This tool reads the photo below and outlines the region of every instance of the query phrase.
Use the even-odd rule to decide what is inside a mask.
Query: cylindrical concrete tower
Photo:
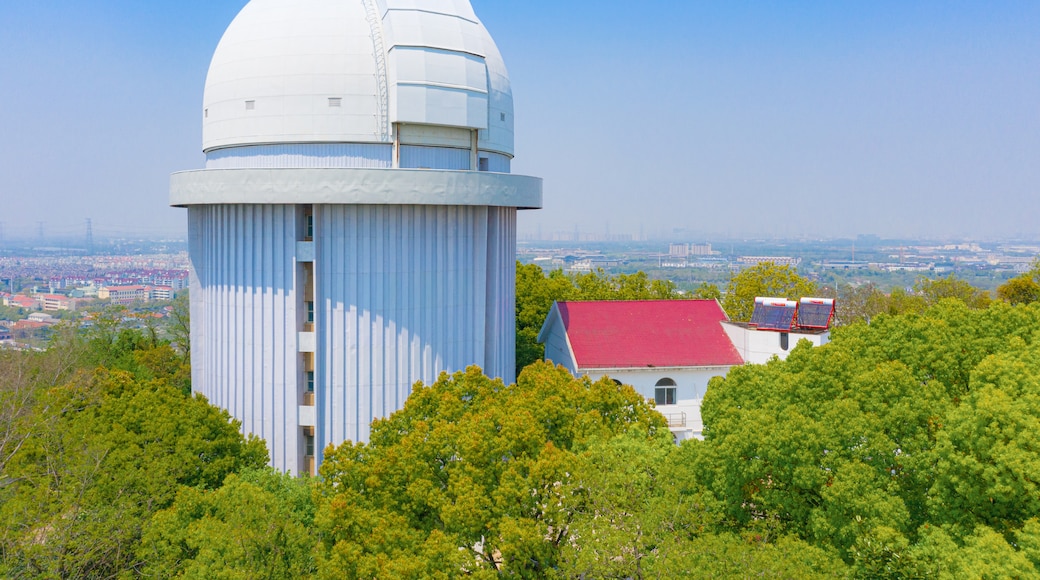
[[[401,409],[415,381],[433,382],[439,373],[480,364],[488,375],[514,380],[516,210],[541,207],[541,179],[509,174],[513,150],[513,110],[509,79],[497,48],[466,0],[252,0],[229,26],[214,55],[207,78],[202,115],[206,169],[172,175],[171,205],[188,208],[191,284],[192,388],[242,421],[244,430],[266,439],[274,467],[293,472],[314,472],[326,444],[367,440],[371,421]]]

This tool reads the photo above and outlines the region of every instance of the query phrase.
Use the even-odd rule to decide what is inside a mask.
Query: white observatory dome
[[[477,130],[479,150],[511,158],[513,153],[513,106],[508,74],[495,44],[467,0],[251,0],[226,30],[212,59],[206,83],[203,107],[203,149],[209,155],[232,148],[301,144],[392,144],[399,133],[422,137],[416,144],[454,146]]]

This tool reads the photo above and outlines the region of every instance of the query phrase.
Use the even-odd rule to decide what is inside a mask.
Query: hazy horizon
[[[821,5],[644,2],[474,2],[474,8],[498,43],[511,74],[517,113],[517,154],[512,171],[545,178],[544,210],[520,213],[520,234],[571,232],[644,234],[663,239],[680,228],[689,240],[717,238],[850,238],[869,233],[886,238],[1039,239],[1040,143],[1040,4],[1027,2],[942,2]],[[206,70],[219,37],[246,0],[141,3],[119,0],[85,3],[59,1],[0,4],[0,125],[6,138],[0,144],[0,219],[6,239],[37,237],[42,224],[45,237],[76,237],[90,217],[95,236],[184,235],[185,210],[167,207],[169,174],[202,166],[200,109]]]

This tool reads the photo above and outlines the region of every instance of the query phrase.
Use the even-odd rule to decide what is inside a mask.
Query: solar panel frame
[[[808,304],[804,303],[800,305],[798,312],[798,326],[808,328],[816,328],[823,329],[828,328],[833,311],[833,306],[825,304]]]
[[[778,306],[756,302],[752,315],[751,324],[762,330],[790,331],[793,326],[796,309],[796,306]]]

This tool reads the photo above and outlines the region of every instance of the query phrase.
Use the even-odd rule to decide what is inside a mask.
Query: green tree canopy
[[[571,276],[567,275],[561,270],[554,270],[547,274],[536,264],[523,265],[517,262],[516,311],[516,366],[517,374],[528,365],[544,357],[544,347],[537,342],[537,337],[554,301],[575,300],[638,300],[682,298],[672,281],[650,280],[645,273],[609,275],[602,270]]]
[[[1003,537],[1033,538],[1040,491],[1029,474],[1040,472],[1040,441],[1036,441],[1040,367],[1040,344],[1035,342],[1040,305],[1012,307],[1001,302],[975,311],[959,300],[943,299],[921,314],[875,317],[871,323],[835,328],[831,344],[814,349],[802,343],[783,361],[734,368],[724,379],[712,380],[702,408],[706,439],[699,447],[700,479],[716,494],[739,534],[772,521],[778,533],[794,535],[845,560],[859,577],[954,577],[978,565],[982,575],[1015,577],[1035,574],[1027,548],[1004,543]],[[1001,558],[982,557],[983,550],[1004,552]]]
[[[914,286],[915,292],[922,296],[927,306],[933,305],[944,299],[958,299],[970,308],[975,309],[985,308],[990,304],[991,300],[988,293],[973,286],[966,281],[956,278],[952,273],[948,277],[935,279],[919,278]]]
[[[573,378],[565,369],[544,363],[528,366],[513,386],[486,377],[475,367],[451,376],[443,375],[433,386],[418,385],[401,412],[374,423],[369,444],[346,443],[326,452],[317,489],[319,528],[323,539],[318,564],[326,576],[380,578],[448,577],[467,572],[478,576],[499,573],[524,577],[547,577],[557,573],[562,547],[570,541],[570,525],[586,492],[577,482],[581,477],[581,453],[601,441],[638,428],[640,440],[661,448],[672,444],[663,420],[635,391],[606,379],[595,382]]]
[[[230,474],[244,467],[265,465],[268,457],[262,441],[244,439],[226,412],[212,407],[201,397],[189,397],[162,375],[145,381],[123,370],[89,369],[89,361],[99,358],[119,359],[93,350],[116,343],[87,343],[72,336],[68,343],[56,343],[45,355],[10,354],[15,357],[28,356],[21,365],[1,366],[0,386],[17,384],[19,372],[34,377],[19,389],[21,400],[27,407],[7,432],[18,445],[7,452],[0,474],[0,574],[17,577],[113,577],[140,567],[134,553],[146,521],[157,511],[171,504],[180,486],[214,489]],[[137,340],[125,336],[125,341],[138,344]],[[124,362],[133,360],[133,348]]]
[[[1017,277],[1011,279],[997,288],[996,292],[998,299],[1014,304],[1029,304],[1040,300],[1040,259],[1036,259],[1030,270]]]
[[[794,267],[786,265],[778,265],[772,262],[764,262],[745,269],[732,277],[727,285],[726,291],[722,299],[722,307],[733,321],[750,321],[754,306],[755,297],[782,297],[794,300],[815,295],[818,289],[815,283],[799,275]]]
[[[240,473],[228,475],[221,487],[215,490],[182,486],[170,507],[155,514],[149,521],[137,553],[139,560],[144,563],[143,575],[147,577],[177,576],[212,579],[247,579],[252,578],[287,579],[305,578],[316,573],[312,551],[318,540],[313,529],[314,507],[310,494],[310,482],[264,468],[244,470]]]

